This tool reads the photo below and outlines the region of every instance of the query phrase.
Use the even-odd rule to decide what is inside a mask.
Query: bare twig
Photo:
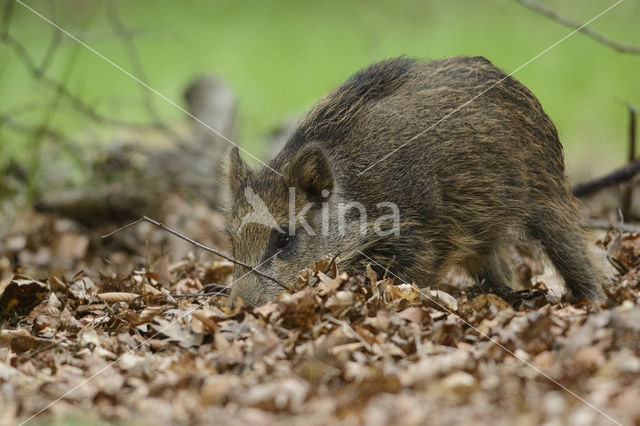
[[[258,270],[255,267],[226,255],[223,253],[207,246],[181,234],[176,231],[157,221],[146,216],[142,216],[141,218],[122,227],[112,232],[102,236],[101,238],[105,239],[119,232],[143,222],[147,222],[152,224],[167,232],[168,232],[182,239],[199,248],[221,257],[233,263],[244,267],[250,269],[250,271],[274,282],[283,288],[289,290],[286,286],[277,279]]]
[[[91,107],[75,95],[64,85],[48,76],[36,63],[22,43],[17,39],[7,32],[0,34],[0,40],[13,50],[32,77],[46,85],[63,96],[73,108],[80,112],[93,121],[100,124],[143,129],[149,126],[141,123],[135,123],[115,118],[105,116],[100,113]]]
[[[564,26],[581,32],[595,40],[621,53],[640,54],[640,47],[628,45],[620,44],[585,26],[562,16],[555,12],[529,0],[515,0],[515,1],[556,22]]]
[[[217,296],[221,296],[228,297],[228,294],[222,291],[217,291],[213,292],[209,292],[205,293],[201,292],[193,293],[180,293],[170,294],[171,297],[178,298],[188,298],[192,297],[196,298],[200,297]]]
[[[629,129],[628,152],[628,163],[632,163],[636,158],[636,120],[637,112],[636,108],[629,104],[627,107],[630,119]],[[633,188],[631,184],[627,184],[623,191],[622,200],[622,211],[625,217],[632,218],[631,203],[632,205]]]
[[[573,194],[578,197],[586,197],[606,187],[626,182],[634,178],[640,171],[640,160],[637,160],[632,163],[605,175],[595,179],[575,185],[572,189]]]
[[[12,115],[0,114],[0,127],[4,126],[14,132],[27,135],[42,134],[62,147],[69,156],[81,170],[87,167],[78,149],[77,145],[73,139],[67,137],[58,131],[54,129],[49,125],[45,127],[41,126],[33,126],[25,124],[16,120]]]
[[[94,122],[101,125],[125,127],[136,129],[145,129],[151,127],[164,132],[170,137],[177,139],[177,134],[161,120],[151,100],[150,95],[147,90],[143,90],[143,100],[152,118],[151,126],[145,123],[137,123],[105,115],[99,112],[70,91],[64,84],[48,76],[46,72],[54,57],[62,40],[62,32],[56,28],[43,57],[39,64],[20,40],[10,34],[9,29],[10,19],[12,14],[14,2],[7,0],[0,26],[0,41],[4,42],[13,51],[32,77],[50,88],[63,98],[76,110]],[[112,24],[116,30],[116,35],[123,39],[125,49],[136,72],[144,82],[148,80],[145,72],[134,45],[133,40],[140,31],[135,31],[127,29],[118,18],[116,6],[114,5],[110,14]]]
[[[148,76],[140,58],[134,40],[134,34],[126,26],[120,17],[117,0],[111,0],[108,12],[109,19],[114,30],[121,40],[134,72],[140,80],[148,84],[149,80]],[[143,101],[155,128],[168,133],[171,137],[176,138],[177,135],[167,126],[164,123],[158,112],[152,97],[152,93],[143,86],[140,86]]]
[[[11,21],[14,5],[14,1],[6,1],[3,15],[2,20],[0,23],[0,36],[4,37],[7,33],[8,35],[10,21]]]
[[[215,289],[219,291],[226,290],[232,287],[230,286],[232,285],[223,285],[215,283],[204,285],[203,288],[198,291],[201,292],[207,292],[212,289]]]
[[[34,145],[36,152],[41,152],[42,143],[49,130],[52,121],[58,109],[60,102],[64,95],[62,91],[71,75],[80,50],[76,46],[72,54],[68,59],[65,67],[61,83],[58,90],[56,91],[43,116],[41,124],[37,127],[37,131],[32,134]],[[30,176],[36,176],[40,169],[40,165],[41,155],[34,155],[31,159]],[[32,195],[35,191],[35,179],[29,179],[29,190]]]
[[[39,108],[40,104],[36,102],[27,102],[22,104],[10,107],[6,109],[0,114],[4,117],[13,117],[26,114],[31,113]]]
[[[626,105],[630,115],[629,140],[629,151],[628,156],[631,161],[625,166],[605,175],[595,179],[575,185],[572,189],[573,194],[578,197],[586,197],[606,187],[630,181],[636,177],[640,172],[640,159],[635,159],[636,129],[636,121],[638,110],[632,105]],[[629,217],[628,211],[630,208],[630,194],[626,194],[627,201],[623,193],[623,212]]]
[[[134,39],[147,38],[157,40],[175,42],[184,42],[184,35],[178,32],[173,32],[166,29],[157,30],[138,27],[130,27],[129,32]],[[79,31],[74,34],[86,42],[101,42],[110,41],[119,36],[114,31],[100,30],[91,30],[89,31]],[[63,39],[63,43],[72,43],[74,40]]]
[[[37,132],[45,132],[46,135],[53,140],[58,141],[63,141],[67,138],[59,132],[54,129],[50,128],[43,129],[42,127],[36,126],[31,126],[20,122],[15,120],[11,115],[4,114],[0,114],[0,126],[5,126],[10,129],[16,132],[24,134],[33,134]]]
[[[62,33],[55,28],[52,28],[52,37],[49,44],[44,57],[41,62],[39,66],[42,73],[48,68],[57,50],[60,45],[62,38]],[[52,9],[51,13],[53,18],[55,19],[55,8],[56,2],[52,1],[50,4]]]
[[[44,57],[40,63],[39,67],[42,73],[48,68],[57,50],[60,45],[62,38],[61,34],[58,30],[54,31],[48,47]]]
[[[228,297],[228,294],[224,291],[232,287],[214,283],[206,285],[196,293],[173,293],[169,295],[173,297],[178,298],[199,297],[217,295]],[[212,289],[215,289],[215,291],[208,291]]]
[[[59,31],[54,31],[50,42],[44,57],[40,63],[40,69],[43,75],[45,71],[49,66],[49,65],[53,59],[54,55],[58,49],[62,40],[62,36]]]

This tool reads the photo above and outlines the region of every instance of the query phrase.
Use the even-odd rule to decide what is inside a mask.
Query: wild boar
[[[570,192],[565,171],[563,150],[555,127],[533,94],[522,84],[481,57],[459,57],[424,62],[402,57],[377,63],[353,75],[316,104],[298,125],[279,154],[260,170],[252,170],[234,149],[229,156],[228,177],[232,201],[229,225],[235,257],[285,282],[295,281],[296,273],[327,254],[338,254],[340,269],[356,271],[372,259],[406,281],[437,287],[451,267],[461,268],[491,289],[505,291],[511,281],[511,269],[505,258],[506,247],[525,247],[537,241],[562,277],[572,299],[596,299],[602,295],[603,274],[587,259],[587,246],[577,201]],[[284,289],[277,284],[236,265],[230,300],[242,299],[245,305],[259,305],[278,296]]]

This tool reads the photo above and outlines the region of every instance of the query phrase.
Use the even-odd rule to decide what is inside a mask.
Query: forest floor
[[[114,229],[90,230],[56,216],[25,212],[0,238],[0,424],[199,424],[470,424],[640,424],[640,235],[610,232],[597,243],[620,271],[607,292],[607,301],[601,305],[559,303],[549,283],[537,282],[538,297],[513,305],[494,295],[481,295],[469,300],[463,291],[456,295],[411,285],[393,277],[378,277],[369,269],[360,276],[346,276],[325,258],[298,277],[298,290],[260,307],[228,309],[226,296],[209,284],[230,284],[232,264],[196,253],[194,247],[172,246],[174,238],[144,223],[102,242],[98,235]],[[182,206],[159,218],[193,238],[228,250],[223,237],[211,236],[224,225],[219,215],[173,201]]]

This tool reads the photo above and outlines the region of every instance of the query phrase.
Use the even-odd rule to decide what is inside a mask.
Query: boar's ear
[[[290,164],[286,176],[289,184],[302,190],[310,200],[320,200],[326,197],[322,195],[327,195],[333,192],[334,186],[334,175],[329,159],[319,147],[312,145],[304,148],[296,154],[293,160]],[[328,191],[323,194],[324,190]]]
[[[252,171],[239,154],[239,147],[233,147],[230,153],[230,156],[228,164],[228,180],[232,197],[235,199],[239,193],[243,193],[245,187],[248,183],[252,175]]]

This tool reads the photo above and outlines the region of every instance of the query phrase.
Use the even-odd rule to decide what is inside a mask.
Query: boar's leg
[[[585,234],[576,209],[568,199],[562,205],[546,206],[536,212],[530,219],[529,228],[531,235],[541,243],[547,255],[557,270],[563,277],[569,292],[569,299],[577,300],[582,299],[594,300],[602,297],[602,286],[604,282],[604,275],[592,264],[587,255],[588,249]]]
[[[510,285],[512,278],[512,270],[508,263],[500,254],[499,250],[493,249],[488,257],[484,258],[480,268],[468,270],[476,283],[476,285],[472,286],[466,290],[468,296],[471,298],[483,293],[492,293],[504,298],[508,297],[513,291]]]

